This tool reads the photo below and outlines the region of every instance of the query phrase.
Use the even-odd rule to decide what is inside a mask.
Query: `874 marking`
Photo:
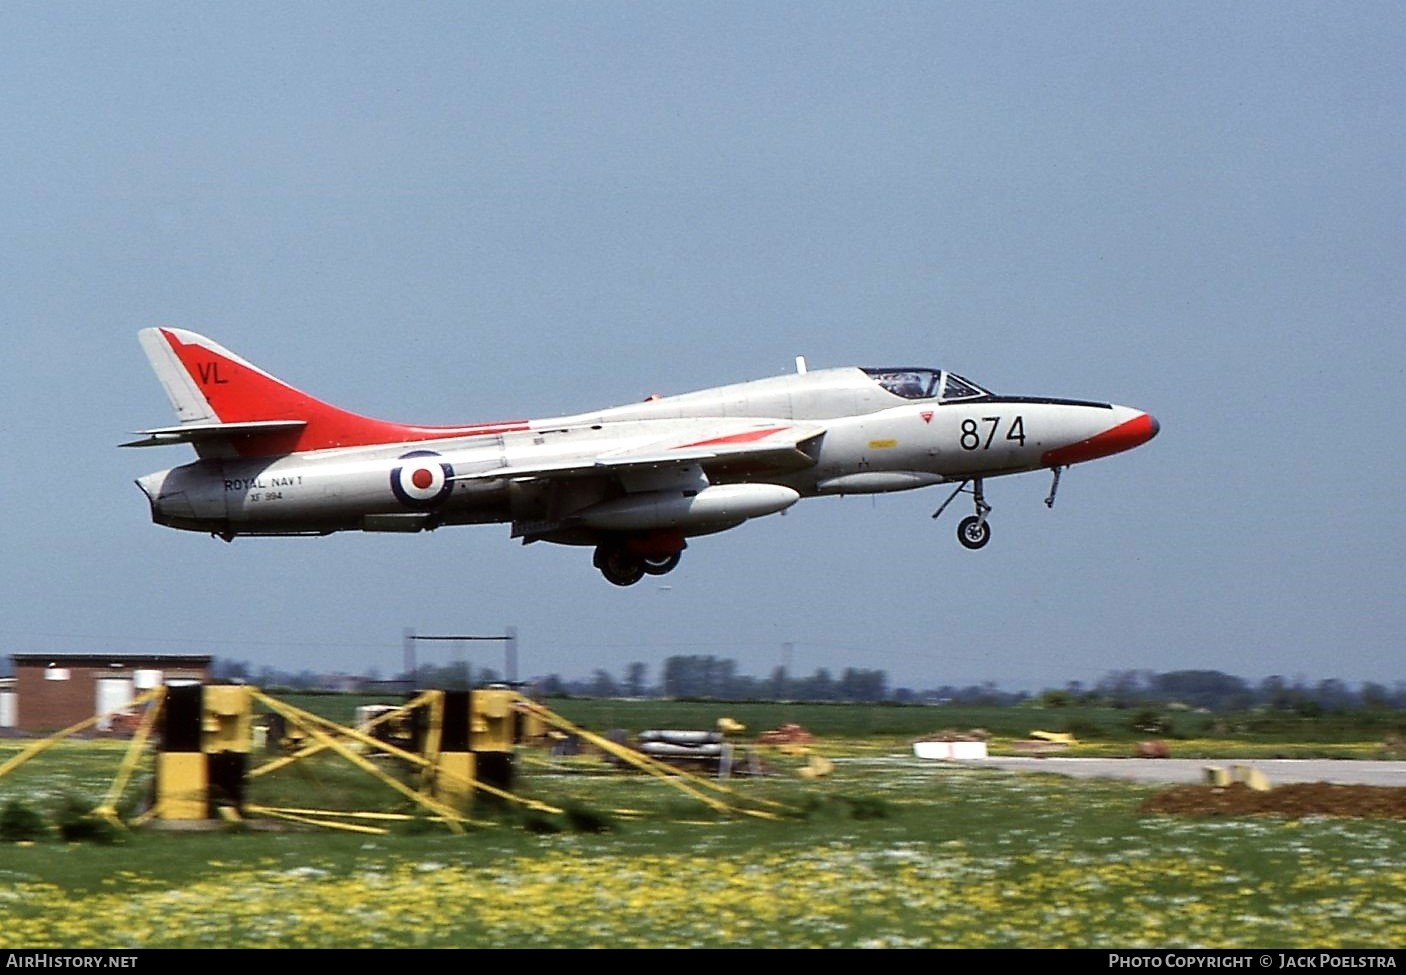
[[[1001,416],[988,416],[980,419],[968,418],[962,421],[959,442],[961,448],[968,451],[989,450],[1003,421]],[[1013,441],[1024,447],[1026,436],[1023,426],[1023,416],[1017,414],[1010,424],[1003,439],[1007,441]],[[984,438],[982,429],[985,425]]]

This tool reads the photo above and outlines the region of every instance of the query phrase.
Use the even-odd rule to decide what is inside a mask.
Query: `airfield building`
[[[94,732],[113,732],[115,716],[141,692],[163,685],[208,683],[212,657],[202,655],[77,654],[11,654],[13,681],[0,716],[11,723],[7,726],[0,720],[0,729],[29,734],[48,733],[68,728],[96,716],[103,716],[93,727]]]

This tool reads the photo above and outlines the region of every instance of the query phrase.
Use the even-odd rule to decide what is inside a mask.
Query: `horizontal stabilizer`
[[[269,433],[286,432],[307,426],[305,420],[270,420],[221,423],[194,423],[137,432],[143,439],[121,444],[122,447],[138,447],[157,446],[181,443],[197,443],[215,439]]]

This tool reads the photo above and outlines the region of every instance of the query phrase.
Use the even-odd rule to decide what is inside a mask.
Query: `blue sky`
[[[716,654],[764,676],[788,654],[793,671],[881,668],[896,686],[984,683],[1035,690],[1124,670],[1214,669],[1246,678],[1405,682],[1399,389],[1406,369],[1406,61],[1406,9],[1395,3],[65,3],[0,4],[0,326],[4,329],[0,652],[112,651],[204,652],[288,670],[398,672],[404,633],[519,633],[519,676],[659,666],[671,654]],[[362,413],[418,423],[461,423],[557,415],[790,371],[798,354],[815,366],[909,363],[950,368],[998,392],[1110,400],[1150,410],[1163,432],[1142,449],[1068,471],[1051,512],[1042,473],[989,482],[994,540],[980,553],[959,548],[941,488],[873,498],[819,499],[691,545],[676,573],[621,590],[602,581],[585,549],[516,544],[501,525],[421,535],[223,542],[152,525],[133,477],[190,460],[188,447],[118,450],[131,431],[175,421],[135,339],[157,323],[198,330],[305,391]],[[491,643],[465,652],[485,667],[502,664]]]

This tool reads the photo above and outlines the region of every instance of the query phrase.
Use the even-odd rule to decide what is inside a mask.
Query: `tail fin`
[[[525,422],[458,427],[414,426],[367,418],[330,405],[293,388],[202,335],[176,328],[150,328],[140,331],[138,338],[180,421],[178,426],[142,431],[143,439],[122,446],[143,446],[190,442],[202,456],[267,456],[325,448],[413,442],[446,437],[489,435],[527,427]]]

